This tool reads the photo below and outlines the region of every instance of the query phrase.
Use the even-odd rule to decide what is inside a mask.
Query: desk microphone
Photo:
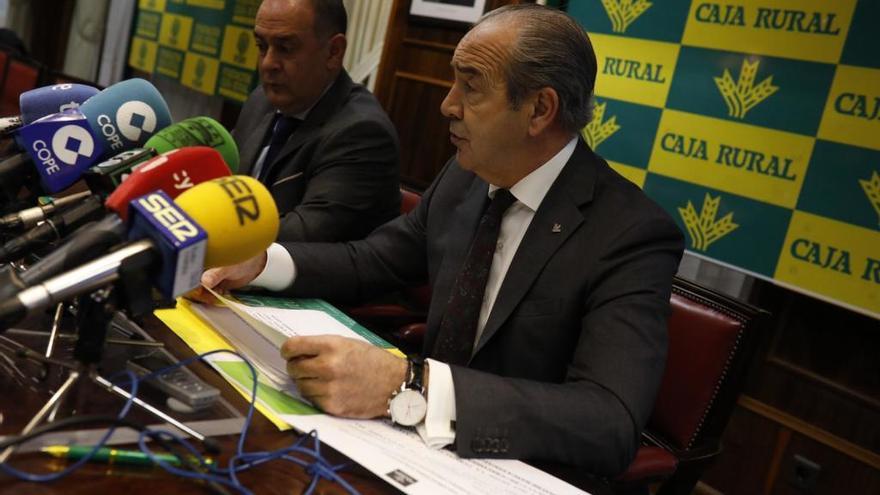
[[[170,124],[171,118],[167,105],[153,85],[143,79],[130,79],[109,87],[90,98],[77,109],[71,109],[44,117],[17,130],[15,137],[21,152],[0,162],[0,176],[2,181],[23,185],[35,168],[43,191],[54,194],[68,187],[78,180],[85,170],[99,161],[131,148],[142,146],[154,133]]]
[[[167,298],[174,298],[198,287],[203,269],[245,261],[264,251],[277,236],[279,221],[277,209],[268,190],[258,180],[245,176],[232,176],[213,180],[192,188],[178,198],[187,203],[201,205],[195,216],[206,221],[207,227],[202,227],[183,205],[176,204],[164,192],[153,192],[131,202],[132,217],[128,234],[129,243],[110,253],[20,292],[0,302],[0,331],[7,329],[31,313],[43,309],[74,296],[85,294],[115,282],[126,270],[141,270],[151,274],[152,283]],[[243,213],[221,221],[219,216],[240,210],[245,204]]]
[[[129,201],[153,191],[164,191],[172,200],[191,187],[219,177],[229,176],[229,170],[219,153],[212,148],[202,147],[192,147],[172,151],[148,161],[141,166],[108,197],[105,203],[89,201],[65,211],[63,215],[39,225],[24,235],[6,243],[0,250],[0,262],[17,259],[35,245],[59,239],[90,222],[105,217],[101,221],[80,229],[64,244],[47,255],[24,272],[13,276],[10,284],[20,287],[30,286],[71,268],[125,240],[126,228],[124,222],[128,217]],[[0,294],[5,293],[5,289],[0,287]],[[108,209],[114,214],[106,215]]]
[[[77,108],[91,97],[97,94],[99,90],[91,86],[80,84],[56,84],[26,91],[20,94],[19,101],[20,115],[0,118],[0,138],[4,137],[21,127],[32,123],[40,118],[67,110]]]

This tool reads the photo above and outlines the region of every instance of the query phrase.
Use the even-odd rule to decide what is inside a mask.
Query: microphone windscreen
[[[236,264],[251,258],[263,252],[276,240],[280,222],[277,208],[270,193],[262,183],[252,177],[240,175],[234,175],[205,182],[186,191],[176,198],[175,202],[200,226],[208,233],[208,244],[204,266],[208,268]]]
[[[70,109],[77,108],[87,100],[99,92],[97,88],[81,84],[59,84],[34,89],[21,93],[19,98],[22,123],[27,125],[42,117]]]
[[[239,164],[239,155],[237,146],[234,140],[227,130],[217,121],[209,117],[200,116],[187,119],[165,128],[153,135],[145,144],[145,148],[154,148],[160,154],[170,150],[190,146],[208,146],[217,150],[226,162],[233,174],[237,172]]]
[[[209,180],[230,175],[230,171],[220,154],[213,148],[201,146],[172,150],[138,165],[132,172],[107,198],[105,206],[119,215],[123,220],[127,219],[129,202],[138,197],[160,189],[174,199],[186,190]]]
[[[171,116],[167,104],[154,86],[146,80],[136,78],[123,81],[108,87],[91,98],[80,107],[80,111],[86,116],[96,135],[105,141],[106,156],[111,156],[134,147],[142,147],[151,136],[171,124]]]

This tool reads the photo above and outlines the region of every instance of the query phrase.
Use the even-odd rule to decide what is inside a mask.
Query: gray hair
[[[519,29],[517,40],[510,50],[509,58],[504,69],[507,84],[508,98],[513,108],[517,109],[529,94],[544,87],[552,87],[559,96],[560,110],[557,119],[564,129],[577,133],[592,119],[592,97],[597,71],[597,60],[591,43],[584,29],[569,15],[556,9],[534,4],[517,4],[504,6],[485,14],[472,29],[484,23],[499,21],[515,21]]]

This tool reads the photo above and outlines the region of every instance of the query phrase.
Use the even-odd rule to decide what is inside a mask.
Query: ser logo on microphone
[[[140,143],[143,133],[152,134],[157,126],[157,117],[155,111],[147,104],[141,101],[133,100],[125,103],[117,109],[115,117],[116,126],[113,125],[114,121],[106,114],[98,115],[97,120],[103,134],[109,142],[112,149],[117,150],[125,146],[119,134],[131,142]]]
[[[95,144],[92,135],[85,129],[76,125],[67,125],[58,129],[53,135],[51,141],[51,147],[42,139],[35,140],[32,146],[37,155],[37,157],[44,166],[47,174],[51,175],[61,170],[58,161],[71,166],[75,165],[80,157],[90,158],[95,150]]]
[[[179,208],[170,201],[164,196],[158,193],[152,193],[137,200],[141,207],[172,234],[178,242],[182,242],[188,239],[196,238],[200,233],[200,229],[183,215]]]
[[[260,215],[259,205],[252,191],[246,182],[233,176],[226,178],[218,179],[217,182],[228,196],[233,200],[238,221],[240,226],[245,225],[248,220],[255,221],[259,219]]]

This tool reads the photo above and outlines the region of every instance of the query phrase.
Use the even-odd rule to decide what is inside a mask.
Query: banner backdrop
[[[641,187],[673,216],[685,233],[689,252],[880,319],[880,56],[875,29],[880,17],[880,2],[873,0],[747,0],[706,2],[694,0],[579,0],[569,2],[568,10],[588,31],[599,61],[594,119],[582,132],[588,143],[621,173]]]
[[[255,16],[261,0],[139,0],[134,31],[128,61],[129,65],[142,71],[179,80],[181,84],[209,95],[219,95],[243,102],[257,83],[256,68],[258,53],[252,34]]]

